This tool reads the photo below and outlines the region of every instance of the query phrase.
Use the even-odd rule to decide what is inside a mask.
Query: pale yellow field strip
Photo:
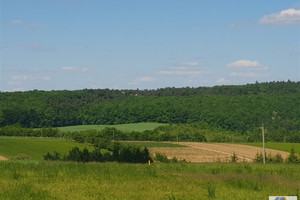
[[[235,144],[217,143],[207,143],[185,142],[178,142],[174,144],[184,145],[188,147],[173,148],[169,148],[161,147],[150,148],[151,153],[155,155],[155,152],[159,152],[165,154],[170,158],[175,157],[180,160],[186,159],[184,160],[191,162],[226,162],[231,160],[231,156],[235,153],[238,157],[238,161],[241,162],[245,161],[250,162],[255,158],[256,154],[262,152],[262,148],[251,146]],[[289,154],[288,152],[270,149],[266,149],[266,154],[274,156],[278,153],[285,159]]]
[[[8,158],[1,156],[0,155],[0,160],[3,161],[8,160]]]

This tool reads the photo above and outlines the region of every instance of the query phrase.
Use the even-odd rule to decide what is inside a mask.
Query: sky
[[[100,88],[119,89],[153,89],[169,87],[196,87],[222,85],[238,85],[259,82],[282,81],[300,81],[300,0],[280,0],[276,1],[264,0],[172,0],[48,0],[0,0],[0,91],[59,90],[96,89]]]

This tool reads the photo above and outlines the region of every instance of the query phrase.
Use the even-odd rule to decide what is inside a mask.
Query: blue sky
[[[1,11],[0,26],[0,50],[1,55],[0,60],[1,69],[0,91],[53,90],[95,88],[126,89],[152,89],[168,87],[192,87],[222,85],[232,85],[271,81],[300,81],[300,1],[238,0],[154,0],[150,1],[136,0],[121,1],[116,0],[0,0]]]

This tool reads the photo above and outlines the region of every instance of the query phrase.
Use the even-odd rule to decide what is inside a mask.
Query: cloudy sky
[[[192,87],[222,85],[232,85],[270,81],[300,81],[300,3],[296,0],[273,1],[265,0],[153,0],[150,1],[136,0],[122,1],[118,0],[0,0],[1,13],[0,22],[0,68],[0,91],[49,90],[96,88],[125,89],[153,89],[167,87]]]

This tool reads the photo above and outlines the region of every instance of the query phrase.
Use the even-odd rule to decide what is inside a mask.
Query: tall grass
[[[149,165],[143,164],[93,163],[49,162],[42,161],[38,162],[15,162],[9,161],[0,163],[0,199],[126,199],[205,199],[209,198],[218,199],[268,199],[268,196],[285,195],[295,195],[299,194],[300,182],[300,167],[293,165],[267,165],[269,166],[250,164],[194,164],[190,163],[168,164],[153,164]]]

